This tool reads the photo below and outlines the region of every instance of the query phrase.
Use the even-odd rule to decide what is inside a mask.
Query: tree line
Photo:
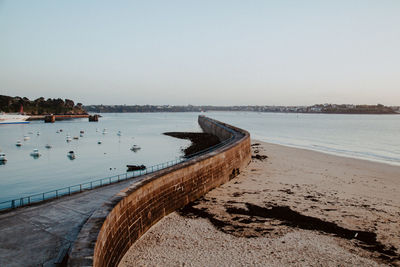
[[[25,114],[31,115],[45,115],[49,114],[62,115],[83,114],[87,113],[83,107],[82,103],[78,103],[75,105],[74,101],[69,99],[62,100],[61,98],[50,98],[46,99],[43,97],[38,98],[34,100],[30,100],[25,97],[21,97],[17,96],[15,97],[0,95],[0,111],[8,113],[15,113],[20,112],[22,106]]]

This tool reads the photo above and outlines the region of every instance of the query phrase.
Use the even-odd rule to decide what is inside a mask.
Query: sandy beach
[[[335,156],[313,151],[254,141],[252,143],[253,157],[252,162],[236,177],[227,183],[211,191],[201,199],[172,214],[168,215],[154,226],[133,245],[121,262],[120,266],[286,266],[369,266],[400,265],[400,167],[374,162]]]

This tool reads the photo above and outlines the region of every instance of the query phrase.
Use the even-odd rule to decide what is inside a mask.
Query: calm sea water
[[[34,122],[24,125],[0,125],[0,149],[7,154],[8,162],[0,167],[0,202],[11,199],[97,179],[126,172],[126,164],[143,164],[148,166],[182,157],[181,148],[187,146],[190,142],[161,135],[167,131],[200,131],[197,121],[198,113],[133,113],[131,114],[104,114],[98,123],[90,123],[85,119],[57,122],[53,124],[46,124],[42,122]],[[350,157],[372,160],[400,166],[400,115],[344,115],[310,114],[259,113],[247,112],[207,112],[205,115],[247,130],[251,133],[252,138],[268,142],[315,150]],[[84,136],[66,143],[66,135],[79,136],[80,129],[84,131]],[[43,154],[36,159],[29,155],[35,147]],[[71,149],[76,153],[76,159],[70,161],[66,155]],[[129,150],[133,144],[139,145],[142,149],[135,153]],[[22,140],[23,147],[15,147],[16,140]],[[31,140],[23,141],[24,134],[30,136]],[[44,148],[47,143],[53,145],[51,149]],[[107,134],[102,134],[103,128],[107,128]],[[58,129],[63,129],[63,133],[56,133]],[[118,130],[122,132],[122,136],[117,135]],[[101,145],[97,144],[99,140],[103,141]]]
[[[205,113],[214,118],[234,125],[249,131],[253,139],[290,146],[309,149],[348,157],[364,159],[387,163],[400,166],[400,115],[349,115],[327,114],[303,114],[281,113],[266,113],[236,112],[234,113],[222,112]]]
[[[0,202],[7,200],[94,180],[118,174],[125,173],[127,164],[144,165],[149,166],[172,160],[182,156],[181,148],[187,146],[191,142],[166,136],[161,133],[168,131],[200,131],[196,115],[188,116],[184,114],[160,113],[149,114],[135,113],[133,114],[104,114],[97,122],[90,122],[86,119],[80,119],[58,122],[52,124],[36,121],[29,124],[11,125],[0,125],[0,149],[6,153],[8,161],[4,165],[0,165]],[[29,154],[37,147],[42,155],[35,159]],[[70,150],[74,151],[76,156],[75,160],[71,160],[66,156]],[[129,149],[136,144],[142,148],[135,153]],[[71,137],[78,136],[79,140],[65,141],[68,133]],[[28,135],[31,140],[23,141],[23,135]],[[23,145],[19,148],[15,144],[20,139]],[[44,147],[49,143],[53,146],[50,150]],[[83,137],[79,137],[81,129],[84,131]],[[117,132],[121,131],[122,135],[118,137]],[[106,127],[107,134],[102,133]],[[63,132],[57,133],[60,128]],[[97,143],[102,140],[102,144]]]

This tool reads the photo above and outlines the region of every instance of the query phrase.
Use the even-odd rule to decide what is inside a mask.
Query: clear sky
[[[174,105],[199,104],[226,105],[308,105],[318,103],[340,103],[400,105],[400,0],[291,1],[287,0],[272,1],[198,0],[123,1],[75,0],[61,1],[47,0],[0,0],[0,94],[26,96],[32,99],[42,96],[46,98],[69,98],[85,104],[170,104]]]

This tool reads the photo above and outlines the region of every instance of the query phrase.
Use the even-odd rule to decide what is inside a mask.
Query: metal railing
[[[231,129],[208,118],[206,119],[218,125],[228,131],[232,134],[230,138],[223,141],[213,146],[190,155],[173,160],[148,167],[143,170],[138,170],[91,181],[62,188],[32,195],[22,197],[2,202],[0,202],[0,211],[12,209],[57,198],[64,196],[82,192],[85,191],[116,183],[130,179],[136,178],[159,171],[166,168],[170,167],[189,160],[195,157],[203,155],[222,147],[231,142],[235,138],[237,133]]]
[[[22,197],[2,202],[0,202],[0,211],[5,210],[12,209],[36,203],[58,198],[64,196],[85,191],[112,184],[127,180],[129,179],[136,178],[176,165],[186,160],[187,159],[182,158],[162,163],[148,167],[143,170],[137,170],[132,172],[128,172],[83,183],[61,188],[45,192],[27,196]]]

